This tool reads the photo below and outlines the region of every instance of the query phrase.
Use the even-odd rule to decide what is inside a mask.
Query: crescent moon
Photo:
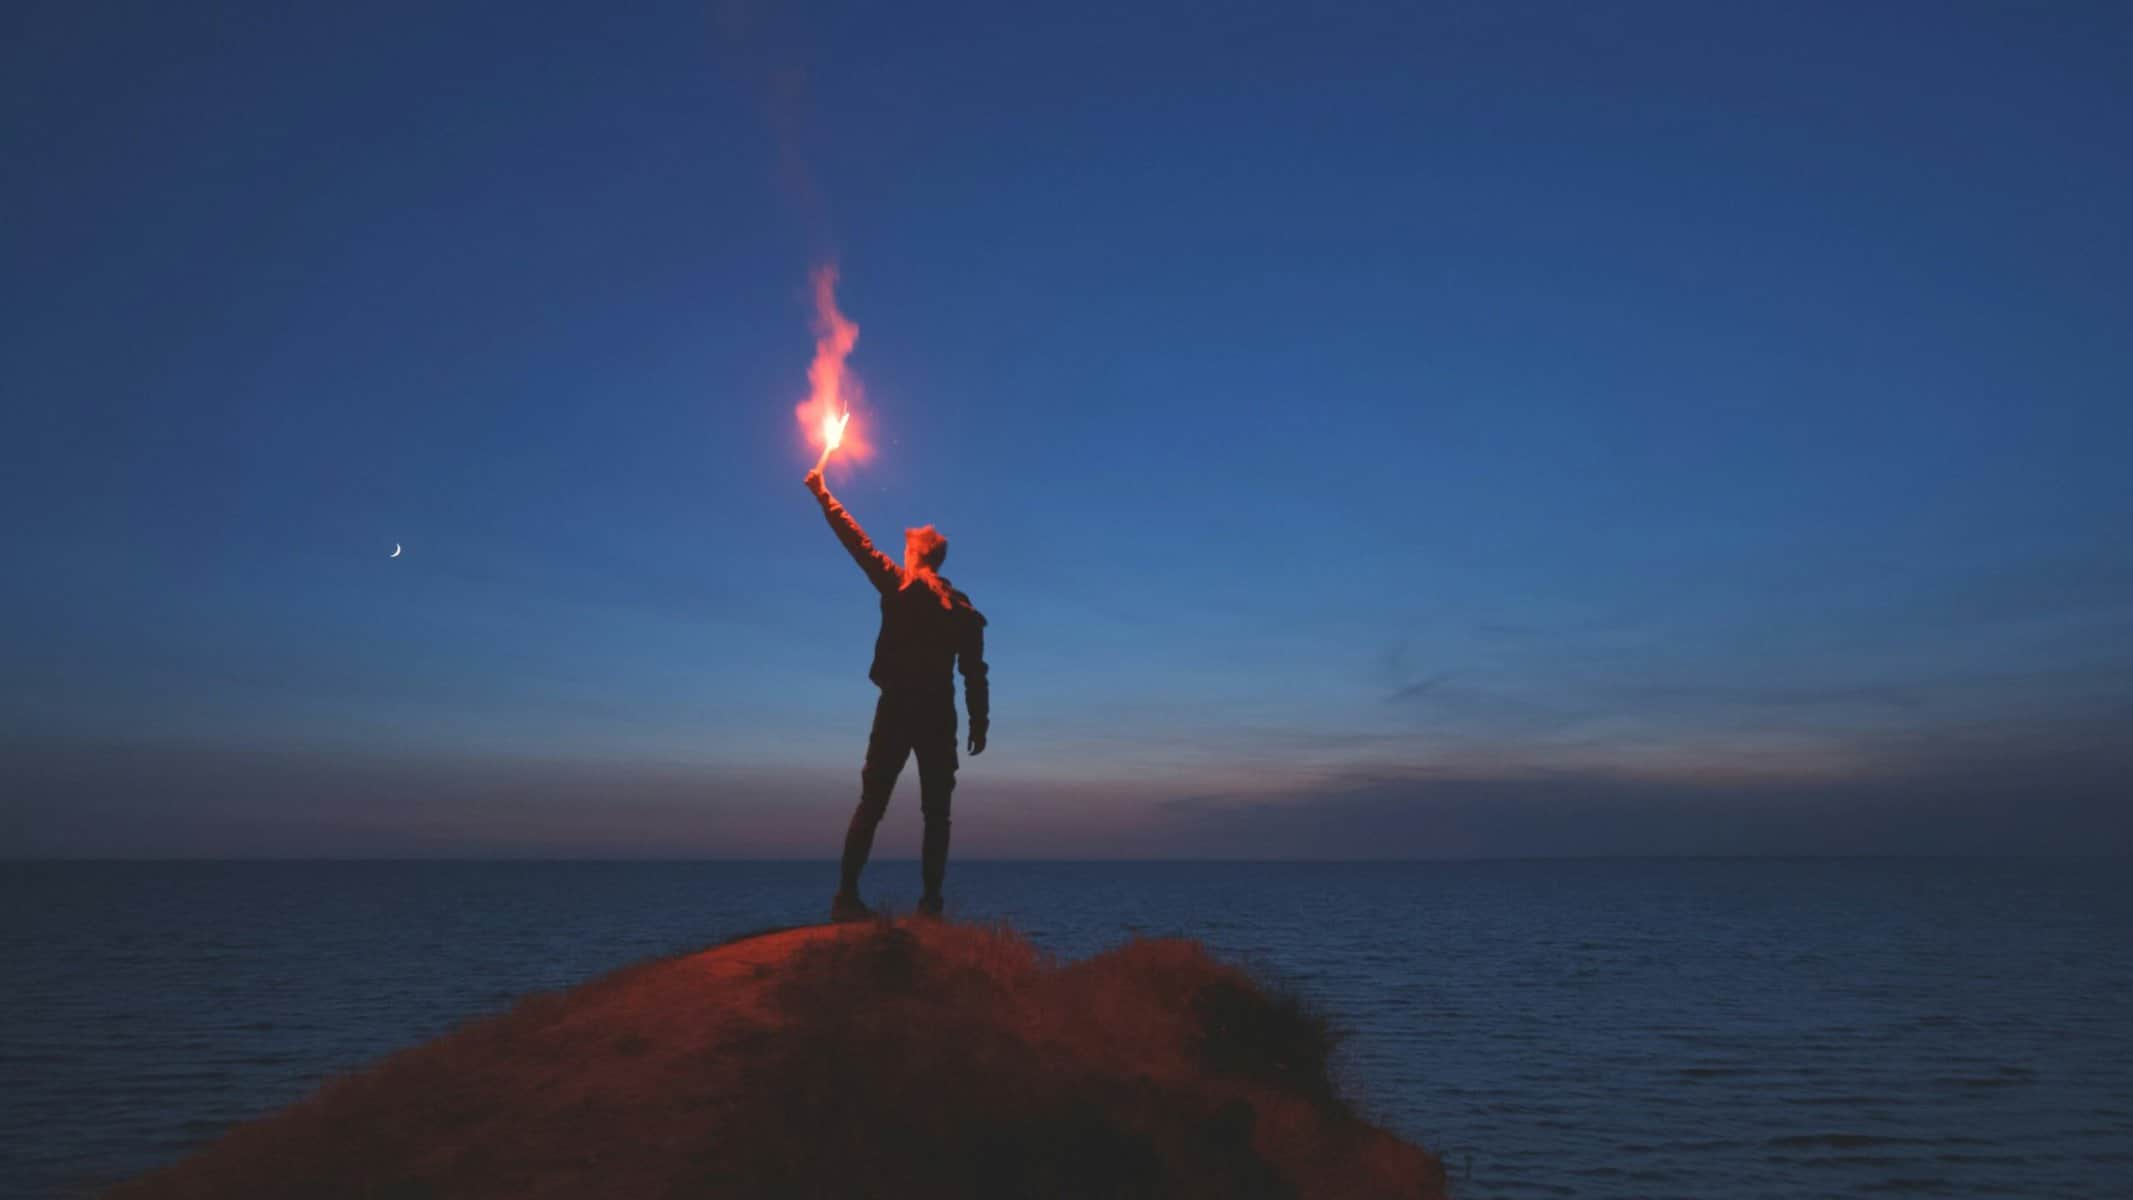
[[[402,548],[400,544],[396,542],[394,549],[388,557],[392,559],[401,556]]]

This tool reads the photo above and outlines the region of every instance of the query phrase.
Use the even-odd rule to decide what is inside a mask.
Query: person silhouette
[[[961,667],[970,726],[967,747],[973,757],[985,751],[989,726],[989,689],[983,642],[986,619],[937,571],[946,557],[948,541],[931,525],[906,530],[904,560],[901,568],[875,547],[863,529],[829,491],[819,467],[804,477],[834,533],[880,595],[881,624],[868,677],[880,690],[861,775],[861,795],[844,840],[839,885],[831,904],[832,921],[862,920],[873,915],[859,895],[859,881],[893,789],[906,761],[915,754],[918,764],[923,822],[920,914],[939,915],[949,842],[951,800],[958,766],[953,670]]]

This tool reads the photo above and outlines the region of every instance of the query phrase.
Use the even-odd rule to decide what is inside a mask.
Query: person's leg
[[[848,827],[841,864],[839,896],[856,900],[860,876],[867,862],[876,830],[885,812],[895,783],[912,749],[907,722],[899,707],[885,694],[879,699],[862,771],[862,794]]]
[[[938,914],[943,904],[942,890],[949,846],[951,803],[958,765],[956,713],[951,699],[926,713],[913,741],[918,760],[924,828],[921,859],[923,893],[919,906],[921,912]]]

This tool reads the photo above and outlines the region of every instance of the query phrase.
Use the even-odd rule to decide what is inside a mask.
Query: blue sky
[[[5,395],[0,660],[0,854],[829,854],[852,799],[871,701],[872,598],[800,486],[810,268],[836,262],[877,455],[831,481],[877,535],[930,520],[952,539],[947,571],[992,619],[994,745],[962,775],[958,849],[1014,857],[2133,850],[2123,729],[2133,714],[2133,253],[2122,214],[2133,210],[2133,18],[2122,5],[1447,5],[713,6],[19,6],[3,42],[9,191],[0,232],[0,395]],[[915,799],[902,796],[884,838],[915,842]]]

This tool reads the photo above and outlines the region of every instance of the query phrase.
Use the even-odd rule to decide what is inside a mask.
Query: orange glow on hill
[[[1183,940],[1139,940],[1063,966],[1005,927],[882,921],[787,930],[632,966],[565,992],[546,993],[326,1084],[308,1099],[232,1130],[179,1162],[112,1190],[114,1200],[383,1195],[515,1200],[530,1196],[877,1196],[983,1200],[1004,1196],[1159,1196],[1196,1200],[1272,1195],[1445,1199],[1443,1165],[1419,1147],[1366,1123],[1338,1088],[1331,1064],[1337,1037],[1304,1002]]]

